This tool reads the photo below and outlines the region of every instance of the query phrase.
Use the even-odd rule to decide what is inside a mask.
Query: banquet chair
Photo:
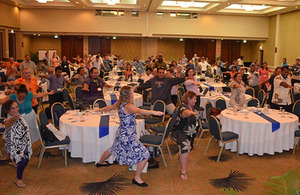
[[[258,99],[260,103],[260,107],[263,107],[263,105],[265,97],[265,91],[261,89],[260,89],[258,93],[257,98]]]
[[[43,101],[42,103],[43,97],[39,97],[41,98],[37,98],[38,104],[38,108],[42,109],[43,110],[44,110]],[[42,87],[40,85],[37,90],[37,93],[42,93],[43,91]]]
[[[63,93],[63,97],[64,101],[62,102],[67,102],[68,100],[68,96],[70,93],[68,89],[67,88],[63,88],[62,93]]]
[[[82,86],[81,85],[77,85],[75,88],[75,101],[79,101],[82,100]]]
[[[152,116],[145,118],[145,124],[148,125],[156,125],[160,123],[164,122],[165,114],[166,110],[166,106],[165,104],[162,100],[158,100],[154,102],[152,110],[164,112],[162,113],[165,113],[161,116]]]
[[[268,96],[264,96],[263,102],[261,104],[262,109],[263,108],[265,104],[266,103],[268,98],[266,97]]]
[[[164,140],[166,140],[167,137],[171,130],[172,125],[171,127],[170,123],[172,119],[171,117],[168,121],[166,126],[165,127],[162,135],[144,135],[138,140],[142,141],[140,142],[146,146],[150,146],[154,147],[159,148],[165,167],[167,167],[166,161],[164,157],[163,150],[162,152],[162,147]],[[169,152],[170,158],[171,156],[171,154],[167,143],[167,147]]]
[[[221,110],[225,110],[227,106],[226,107],[226,102],[224,98],[223,97],[219,97],[217,98],[216,98],[215,102],[215,106],[216,108],[220,108]]]
[[[236,141],[237,145],[237,158],[239,157],[238,142],[239,135],[233,132],[229,131],[221,131],[221,127],[218,119],[214,116],[210,116],[209,119],[208,124],[209,122],[209,129],[211,136],[209,140],[205,151],[204,156],[206,156],[212,138],[214,138],[217,140],[222,142],[222,145],[216,162],[219,162],[223,149],[227,143],[231,142]]]
[[[297,100],[294,104],[292,109],[292,113],[298,116],[298,120],[300,120],[300,100]],[[295,155],[295,152],[298,141],[300,138],[300,130],[296,130],[294,134],[295,138],[294,142],[293,155]],[[298,128],[300,129],[300,124]]]
[[[294,104],[292,109],[292,113],[298,116],[300,122],[300,100],[297,100]]]
[[[101,98],[97,99],[96,99],[93,104],[93,107],[94,109],[97,103],[99,104],[99,108],[103,108],[107,106],[107,104],[105,100]]]
[[[64,148],[64,152],[63,154],[65,158],[65,166],[67,166],[67,147],[68,147],[70,143],[70,139],[67,135],[66,138],[64,140],[60,141],[56,138],[56,140],[50,143],[45,142],[45,140],[43,136],[41,125],[43,125],[42,121],[41,123],[38,117],[36,119],[36,127],[37,127],[40,140],[41,144],[41,150],[39,156],[39,160],[38,164],[37,169],[39,169],[43,158],[44,153],[46,149],[58,148],[62,147]],[[47,118],[46,114],[43,112],[44,114],[39,113],[39,117],[45,115],[46,119]]]
[[[57,127],[59,127],[59,118],[65,113],[65,109],[62,103],[58,102],[54,103],[51,107],[51,113],[52,123]]]
[[[296,93],[295,92],[294,98],[295,103],[296,101],[300,100],[300,92]]]
[[[177,91],[181,91],[183,95],[186,91],[185,86],[185,85],[179,85]]]
[[[254,97],[255,93],[254,89],[252,87],[248,86],[245,91],[245,94],[247,94],[253,97]]]
[[[258,99],[254,97],[252,97],[247,103],[247,107],[258,107],[256,106],[260,105],[260,103]]]
[[[181,104],[182,102],[182,98],[184,94],[185,93],[181,90],[177,90],[177,95],[178,103]]]
[[[208,100],[205,104],[204,108],[205,110],[206,116],[206,120],[200,123],[200,128],[201,132],[198,138],[198,140],[196,145],[197,147],[199,143],[204,133],[204,132],[208,132],[209,130],[208,124],[209,112],[208,112],[210,108],[212,108],[213,107],[211,102],[209,101]]]
[[[151,108],[151,101],[144,101],[144,99],[145,93],[144,95],[145,91],[146,90],[142,90],[143,104],[143,105],[138,107],[141,109],[142,109],[150,110]],[[151,91],[150,89],[148,92],[148,97],[149,95],[149,94]],[[146,99],[148,99],[147,97]]]
[[[76,105],[74,101],[70,95],[70,94],[65,95],[67,96],[67,100],[70,108],[72,109],[70,110],[74,110],[77,109]]]
[[[159,125],[150,127],[151,130],[157,134],[163,134],[165,129],[167,125],[167,124],[165,125]],[[176,120],[178,109],[177,107],[173,112],[170,118],[172,119],[169,124],[169,128],[171,128],[171,130]],[[170,158],[171,160],[172,158],[172,157],[169,147],[167,140],[168,137],[170,132],[167,132],[165,139],[165,143],[166,143]]]

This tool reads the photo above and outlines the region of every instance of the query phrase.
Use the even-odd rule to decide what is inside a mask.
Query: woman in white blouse
[[[200,92],[199,90],[200,84],[196,78],[195,76],[195,72],[194,69],[190,68],[188,68],[185,73],[186,79],[185,83],[184,83],[186,87],[187,91],[191,91],[195,93],[197,97],[196,100],[197,100],[195,104],[195,107],[196,109],[200,107]]]

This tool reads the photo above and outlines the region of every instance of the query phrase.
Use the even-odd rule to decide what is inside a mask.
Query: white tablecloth
[[[104,152],[111,147],[116,136],[116,133],[119,126],[116,122],[112,122],[111,116],[110,118],[109,127],[109,134],[104,137],[99,138],[99,133],[100,115],[92,114],[84,117],[88,120],[80,123],[80,116],[74,116],[73,112],[69,114],[64,114],[60,119],[60,130],[65,134],[69,136],[71,141],[68,149],[71,154],[71,157],[76,158],[82,158],[83,163],[98,162]],[[144,119],[137,119],[136,122],[137,135],[138,139],[141,135],[141,132],[144,128]],[[114,159],[112,155],[108,160],[111,164]],[[114,120],[119,121],[118,117]],[[71,122],[75,120],[79,122]]]
[[[215,100],[219,97],[220,97],[224,98],[226,102],[226,106],[229,107],[229,104],[230,98],[229,98],[226,96],[222,94],[214,94],[211,96],[208,95],[201,97],[201,101],[200,106],[204,107],[205,103],[208,101],[210,101],[212,104],[214,108],[215,105]],[[245,94],[246,98],[246,102],[252,98],[253,97],[247,94]],[[230,96],[232,94],[230,93],[226,94]]]
[[[217,95],[213,95],[211,96],[207,95],[202,97],[201,98],[200,106],[204,108],[206,102],[209,101],[211,102],[213,107],[215,107],[215,100],[219,97],[221,97],[225,99],[227,109],[229,106],[229,104],[230,98],[229,98],[226,96],[222,94],[215,94]],[[247,94],[245,94],[246,98],[246,102],[252,98],[253,97]],[[203,115],[204,118],[206,118],[206,112],[204,112]],[[227,93],[227,95],[231,96],[231,93]]]
[[[129,84],[134,84],[136,85],[132,86],[132,88],[134,91],[136,87],[140,85],[139,84],[138,82],[122,81],[107,81],[106,83],[112,86],[116,86],[116,83],[119,83],[119,87],[122,88],[123,86],[127,86]],[[110,88],[104,88],[104,93],[108,91]]]
[[[133,104],[137,107],[142,106],[143,104],[143,99],[141,94],[135,93],[134,92],[134,97]],[[111,97],[110,93],[106,92],[105,94],[104,92],[104,98],[106,101],[107,105],[111,105]],[[113,92],[116,94],[118,100],[119,97],[119,93],[117,92]]]
[[[295,92],[300,92],[300,83],[296,83],[294,84],[295,90]]]
[[[206,85],[210,85],[210,86],[214,87],[214,91],[218,91],[221,92],[223,91],[222,87],[226,87],[226,84],[222,83],[223,82],[215,83],[217,82],[210,83],[204,82],[200,82],[201,88],[202,86],[203,91],[207,88],[208,88],[210,87]]]
[[[294,140],[294,131],[298,129],[298,117],[295,115],[290,113],[286,115],[279,115],[279,110],[269,110],[271,114],[265,114],[280,123],[280,128],[272,133],[272,123],[268,121],[260,116],[252,112],[247,112],[248,118],[245,117],[245,113],[239,113],[235,114],[227,109],[223,111],[222,110],[220,119],[222,126],[222,131],[231,131],[237,133],[239,136],[239,154],[248,153],[249,157],[255,154],[262,155],[265,153],[273,155],[276,152],[283,152],[283,150],[289,150],[293,148]],[[231,149],[231,151],[236,152],[236,144],[237,143],[234,142],[226,144],[226,149]]]

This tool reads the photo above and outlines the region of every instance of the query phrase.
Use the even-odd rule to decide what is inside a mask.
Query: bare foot
[[[19,188],[23,188],[26,187],[26,183],[25,185],[22,180],[18,180],[18,179],[14,182]]]
[[[181,172],[180,175],[181,179],[183,180],[187,180],[187,173]]]

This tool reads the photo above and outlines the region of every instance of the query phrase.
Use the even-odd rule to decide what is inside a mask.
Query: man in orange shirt
[[[27,90],[33,93],[33,94],[37,93],[37,91],[39,87],[37,81],[37,79],[31,76],[31,72],[28,68],[24,68],[23,71],[23,76],[15,81],[7,82],[8,85],[19,85],[24,84],[26,86]],[[37,112],[38,103],[37,99],[33,99],[32,101],[32,105],[33,109]]]
[[[13,57],[10,57],[8,62],[5,62],[3,65],[3,67],[7,67],[7,72],[9,72],[11,67],[15,68],[17,71],[20,65],[19,63],[15,62]]]

